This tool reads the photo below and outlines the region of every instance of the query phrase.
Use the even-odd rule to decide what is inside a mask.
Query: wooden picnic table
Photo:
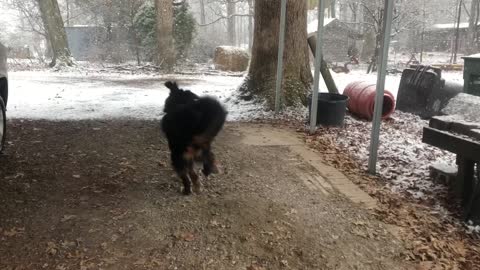
[[[457,161],[458,171],[454,188],[455,193],[462,199],[462,205],[464,208],[464,216],[466,220],[470,218],[473,206],[480,193],[480,162],[480,123],[471,122],[463,120],[461,116],[441,116],[430,119],[429,127],[424,127],[423,134],[423,142],[453,153],[457,155]],[[474,178],[477,177],[477,182]]]

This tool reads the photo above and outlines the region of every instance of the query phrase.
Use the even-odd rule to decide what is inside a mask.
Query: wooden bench
[[[432,118],[428,127],[424,127],[423,134],[423,142],[453,153],[457,155],[457,167],[458,165],[457,182],[454,186],[455,193],[461,197],[465,212],[465,219],[469,219],[471,215],[473,204],[480,194],[480,186],[479,181],[475,181],[475,177],[480,180],[480,141],[476,135],[479,124],[465,121],[459,117],[445,116]]]

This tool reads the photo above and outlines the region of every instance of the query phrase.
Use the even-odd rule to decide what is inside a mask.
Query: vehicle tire
[[[5,105],[2,98],[0,96],[0,111],[1,109],[0,116],[0,153],[2,153],[4,149],[5,142],[6,136],[6,110]]]
[[[0,96],[3,100],[6,109],[8,102],[8,80],[5,78],[0,78]]]

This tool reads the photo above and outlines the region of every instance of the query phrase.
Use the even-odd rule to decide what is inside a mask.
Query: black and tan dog
[[[211,150],[211,144],[224,125],[226,119],[227,113],[223,107],[216,99],[209,97],[200,97],[187,90],[180,89],[176,82],[165,82],[165,86],[170,89],[170,94],[165,103],[164,112],[166,113],[162,120],[161,126],[163,131],[166,135],[171,153],[171,161],[175,170],[183,181],[184,189],[184,194],[189,195],[192,191],[191,182],[195,192],[200,192],[201,188],[201,184],[199,178],[194,169],[194,162],[198,161],[203,163],[202,173],[207,176],[218,171],[216,164],[214,155]]]

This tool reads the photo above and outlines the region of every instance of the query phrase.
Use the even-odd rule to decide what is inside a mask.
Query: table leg
[[[459,195],[462,199],[462,206],[466,206],[470,201],[472,194],[473,196],[474,182],[474,172],[475,162],[459,155],[457,155],[457,161],[458,169],[457,182],[455,186],[455,193]]]
[[[473,191],[467,204],[464,211],[464,219],[467,223],[468,222],[471,216],[473,207],[475,202],[476,202],[480,194],[480,162],[476,162],[476,172],[474,169],[474,177],[477,177],[477,180],[473,179]]]

